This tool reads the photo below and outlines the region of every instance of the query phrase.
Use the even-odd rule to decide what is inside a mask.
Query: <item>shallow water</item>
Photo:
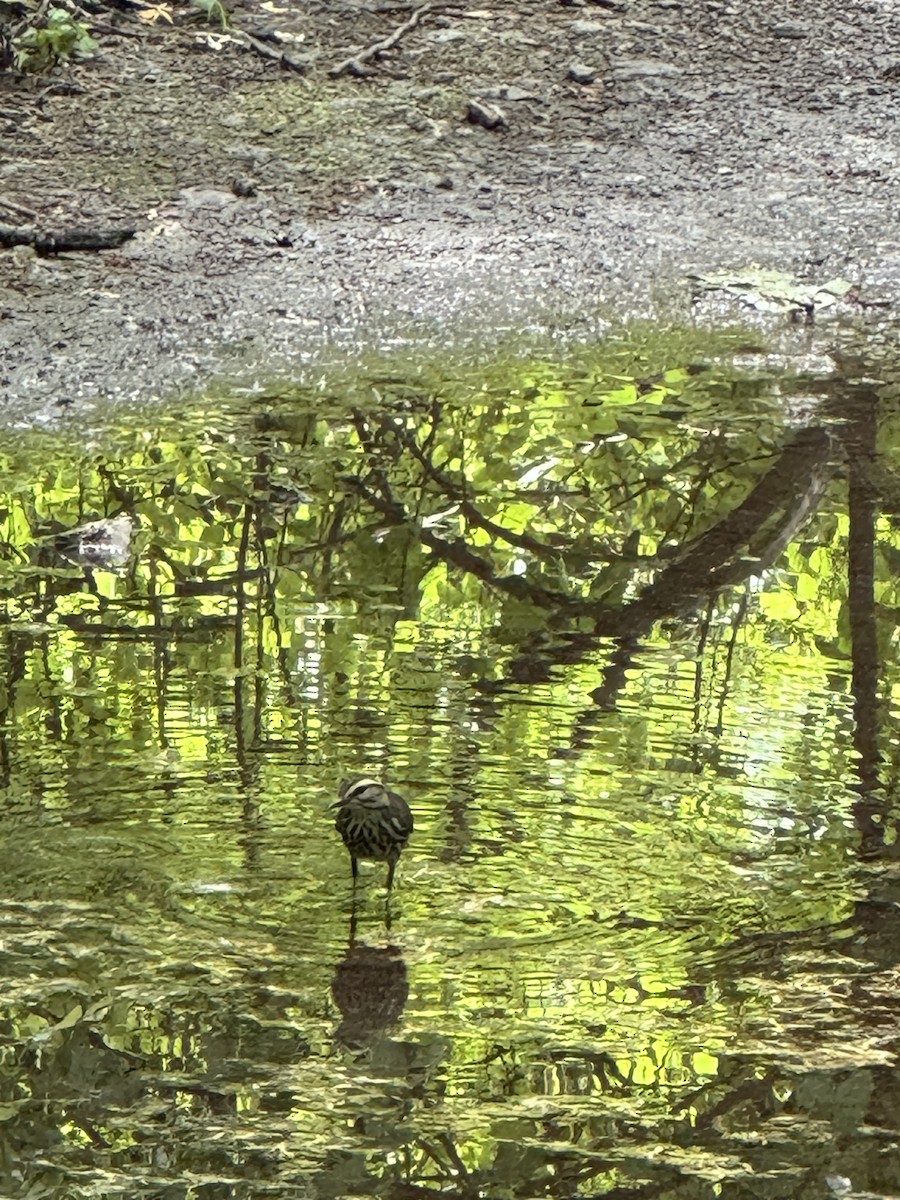
[[[3,998],[0,1008],[0,1177],[7,1196],[234,1197],[840,1196],[900,1191],[896,976],[899,945],[890,783],[894,527],[859,490],[860,469],[870,468],[878,398],[781,378],[760,360],[707,355],[689,338],[660,347],[611,344],[575,363],[522,362],[411,377],[398,370],[207,401],[98,426],[89,436],[7,434],[4,458],[0,721]],[[409,798],[417,824],[388,901],[382,864],[364,864],[357,892],[329,810],[342,776],[379,774]],[[71,534],[86,522],[124,513],[134,524]]]

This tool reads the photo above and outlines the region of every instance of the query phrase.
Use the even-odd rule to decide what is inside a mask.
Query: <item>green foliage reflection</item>
[[[825,935],[853,913],[850,700],[841,652],[846,524],[829,435],[788,425],[774,379],[742,375],[685,338],[657,348],[613,343],[575,362],[510,362],[479,372],[368,375],[136,416],[84,446],[42,433],[3,444],[0,752],[5,813],[0,854],[5,886],[0,1135],[4,1192],[32,1196],[532,1195],[651,1194],[778,1170],[777,1151],[745,1145],[742,1129],[777,1121],[812,1064],[839,1064],[852,1027],[859,1069],[877,1064]],[[382,773],[409,795],[418,820],[390,916],[372,875],[352,905],[347,862],[327,813],[339,777],[357,769]],[[800,1135],[789,1149],[797,1171],[818,1160]],[[829,1012],[809,1039],[808,1008],[826,997]]]

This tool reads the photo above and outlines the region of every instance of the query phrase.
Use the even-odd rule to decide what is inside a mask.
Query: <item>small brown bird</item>
[[[340,782],[339,799],[334,806],[336,813],[335,826],[350,854],[353,880],[357,880],[359,858],[388,863],[387,888],[391,889],[397,862],[414,828],[413,816],[406,801],[379,781],[368,776]]]

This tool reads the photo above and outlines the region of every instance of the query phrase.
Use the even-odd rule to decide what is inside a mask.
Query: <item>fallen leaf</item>
[[[136,15],[140,21],[149,25],[154,25],[161,21],[163,21],[174,24],[171,5],[164,3],[159,4],[142,6]]]

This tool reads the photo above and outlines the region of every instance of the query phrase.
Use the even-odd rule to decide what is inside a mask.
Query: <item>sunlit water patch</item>
[[[864,736],[880,703],[878,664],[864,651],[872,622],[882,650],[892,640],[894,526],[846,502],[866,408],[834,412],[824,383],[815,424],[797,425],[784,379],[742,373],[683,338],[659,349],[612,344],[576,363],[513,362],[479,373],[375,376],[212,401],[113,423],[85,444],[60,433],[6,438],[4,457],[0,741],[3,799],[2,1191],[27,1197],[488,1196],[817,1196],[894,1187],[882,1147],[900,1131],[883,1098],[895,1088],[893,837],[886,759]],[[417,826],[388,899],[384,864],[364,864],[357,889],[330,810],[340,779],[356,772],[381,776],[410,800]],[[871,537],[870,600],[848,588],[848,550]]]

